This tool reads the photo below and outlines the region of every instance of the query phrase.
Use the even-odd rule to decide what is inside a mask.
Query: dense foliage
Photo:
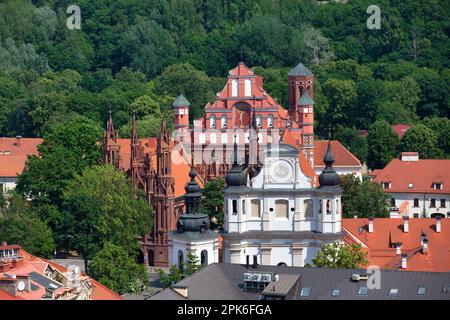
[[[111,165],[101,165],[88,168],[71,180],[64,192],[64,205],[69,227],[67,232],[72,238],[72,247],[82,256],[86,263],[96,255],[102,248],[108,242],[121,247],[130,256],[134,255],[139,246],[136,240],[136,236],[148,233],[151,228],[152,218],[151,210],[144,198],[136,198],[130,182],[126,178],[123,172],[118,171]]]
[[[287,71],[299,62],[306,64],[316,75],[315,93],[316,133],[324,138],[330,125],[337,138],[342,137],[342,128],[347,129],[345,145],[353,150],[361,160],[378,167],[379,161],[371,162],[370,144],[364,137],[358,138],[357,130],[368,129],[378,120],[384,120],[390,125],[401,123],[412,125],[427,117],[436,122],[447,120],[450,112],[449,101],[450,64],[448,57],[449,39],[448,32],[450,3],[446,1],[419,1],[382,0],[377,2],[382,14],[381,29],[368,30],[366,9],[373,2],[362,0],[318,5],[317,1],[309,0],[274,1],[268,0],[182,0],[148,1],[124,0],[82,0],[77,3],[81,10],[81,29],[69,30],[66,26],[68,1],[38,0],[5,0],[0,5],[0,135],[42,136],[52,124],[82,115],[101,125],[105,123],[108,109],[112,111],[116,125],[124,136],[130,135],[130,113],[135,108],[138,112],[138,128],[141,135],[154,135],[163,113],[169,120],[172,115],[171,103],[178,94],[183,93],[191,103],[191,119],[202,114],[204,105],[222,88],[228,70],[234,67],[241,59],[265,77],[265,89],[287,108],[288,88]],[[437,157],[450,157],[443,126],[434,125],[431,129],[437,137],[439,148],[431,153]],[[405,141],[404,148],[412,148],[416,144]]]
[[[224,221],[224,214],[223,210],[224,206],[224,195],[223,190],[225,186],[225,181],[223,177],[219,177],[208,181],[204,186],[202,191],[201,206],[202,212],[208,215],[214,223],[211,224],[211,228],[215,229],[216,227],[222,228]]]
[[[129,255],[123,247],[107,242],[106,242],[101,250],[97,253],[89,264],[89,274],[101,283],[117,293],[122,294],[136,292],[140,291],[143,286],[147,285],[148,281],[148,275],[145,266],[136,262],[135,257]]]
[[[367,252],[363,252],[361,245],[352,243],[353,244],[344,245],[337,242],[332,243],[323,245],[321,249],[316,256],[312,261],[314,267],[327,268],[336,268],[334,269],[347,268],[351,269],[358,268],[362,268],[368,264],[367,257]]]
[[[345,218],[353,218],[355,215],[361,218],[375,217],[380,218],[385,218],[389,217],[388,204],[389,206],[390,195],[384,192],[379,184],[371,181],[366,178],[361,181],[356,177],[352,175],[346,175],[341,177],[340,184],[343,190],[341,198],[342,202],[342,209]]]

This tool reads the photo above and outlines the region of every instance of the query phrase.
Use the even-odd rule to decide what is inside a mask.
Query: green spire
[[[312,99],[308,93],[308,91],[305,91],[305,92],[300,99],[299,104],[300,105],[314,105],[314,100]]]
[[[288,76],[313,76],[313,73],[309,70],[301,63],[300,63],[288,73]]]
[[[181,93],[176,99],[173,104],[173,107],[183,107],[190,106],[190,103]]]

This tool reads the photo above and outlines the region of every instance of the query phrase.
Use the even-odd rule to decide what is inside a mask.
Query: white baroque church
[[[308,174],[309,165],[301,152],[290,144],[281,143],[268,145],[264,152],[262,166],[258,167],[244,164],[238,164],[236,143],[233,167],[226,176],[227,186],[224,190],[224,210],[223,259],[226,263],[272,265],[303,266],[310,263],[324,244],[342,240],[341,225],[342,218],[341,201],[342,190],[339,186],[339,177],[333,168],[334,158],[329,144],[324,159],[326,167],[320,175],[318,186],[315,174]]]

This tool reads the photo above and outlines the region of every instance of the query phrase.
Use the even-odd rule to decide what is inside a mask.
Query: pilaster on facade
[[[291,246],[292,258],[292,266],[295,267],[302,267],[304,266],[303,259],[303,255],[304,245],[302,244],[294,243],[293,242]]]

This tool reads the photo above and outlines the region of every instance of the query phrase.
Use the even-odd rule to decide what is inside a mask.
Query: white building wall
[[[0,184],[4,185],[3,186],[3,192],[6,192],[15,188],[17,181],[17,177],[0,177]],[[0,189],[1,191],[1,187]]]
[[[441,213],[448,217],[450,213],[450,194],[433,194],[429,193],[425,194],[421,193],[389,193],[395,200],[395,207],[400,208],[406,201],[408,202],[406,211],[404,213],[400,213],[397,211],[391,211],[391,217],[394,218],[406,215],[412,219],[416,213],[420,219],[423,215],[424,208],[428,218],[434,213]],[[419,204],[416,208],[414,205],[414,200],[416,197],[419,201]],[[435,199],[435,207],[431,207],[431,199]],[[441,199],[445,199],[445,207],[441,207]]]

